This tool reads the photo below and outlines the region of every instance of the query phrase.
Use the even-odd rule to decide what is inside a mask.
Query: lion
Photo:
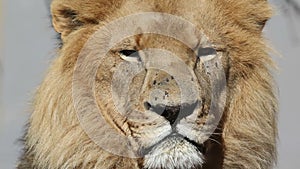
[[[17,169],[96,169],[218,169],[271,169],[276,163],[277,117],[278,107],[275,82],[272,73],[275,69],[275,65],[268,53],[269,49],[262,33],[264,26],[273,13],[272,8],[266,0],[194,0],[190,1],[178,0],[147,0],[143,1],[129,0],[52,0],[51,5],[51,12],[53,27],[59,34],[62,43],[58,48],[57,56],[52,63],[45,78],[37,90],[32,106],[32,111],[24,138],[24,151],[17,165]],[[135,33],[120,40],[112,40],[118,33],[129,31]],[[94,58],[103,48],[108,49],[103,58]],[[112,23],[123,25],[102,29]],[[82,63],[89,58],[87,64]],[[129,20],[123,21],[129,15]],[[91,81],[85,80],[91,76]],[[89,68],[96,65],[96,69]]]

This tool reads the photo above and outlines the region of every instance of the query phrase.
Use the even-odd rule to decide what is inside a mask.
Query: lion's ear
[[[255,4],[252,4],[253,8],[252,13],[251,11],[250,17],[254,17],[256,18],[256,22],[257,26],[260,30],[263,30],[267,22],[271,17],[274,13],[273,14],[273,9],[270,5],[267,0],[257,0],[259,1]]]
[[[61,38],[63,39],[67,36],[74,30],[83,25],[83,21],[82,23],[78,18],[78,14],[77,11],[73,10],[70,8],[69,7],[52,5],[51,7],[52,21],[53,26],[56,31],[61,34]]]
[[[272,7],[267,0],[247,0],[243,1],[226,1],[226,7],[229,13],[230,12],[233,16],[232,18],[236,20],[236,24],[237,23],[243,27],[255,32],[260,31],[262,31],[265,26],[266,22],[273,16],[273,9]],[[231,12],[234,11],[236,12]]]

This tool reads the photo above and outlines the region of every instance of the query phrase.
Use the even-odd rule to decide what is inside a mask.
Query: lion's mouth
[[[158,147],[167,145],[169,141],[170,142],[177,144],[177,142],[180,147],[181,142],[194,149],[202,154],[204,154],[205,149],[203,144],[200,144],[193,140],[181,134],[177,131],[176,127],[180,120],[198,112],[198,108],[200,104],[199,100],[189,104],[183,104],[175,106],[163,105],[151,105],[150,103],[146,103],[145,106],[150,110],[162,116],[170,123],[172,130],[172,132],[152,145],[148,147],[144,148],[140,152],[141,155],[144,156],[148,154]]]
[[[153,145],[149,147],[142,149],[142,151],[140,152],[142,156],[144,156],[148,154],[156,147],[161,144],[163,144],[166,140],[175,139],[181,138],[182,139],[186,141],[193,146],[200,152],[203,154],[205,153],[205,148],[203,144],[200,144],[180,134],[176,132],[172,132],[172,133],[162,139]]]

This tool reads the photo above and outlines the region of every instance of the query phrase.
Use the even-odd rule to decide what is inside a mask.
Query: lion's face
[[[142,160],[142,168],[200,168],[209,157],[212,148],[211,144],[222,144],[220,122],[224,110],[228,108],[227,99],[232,96],[228,88],[232,88],[242,75],[253,67],[243,66],[253,64],[255,59],[260,60],[252,56],[239,57],[241,53],[250,53],[249,45],[246,50],[241,48],[241,44],[248,45],[247,40],[252,40],[259,37],[263,24],[267,17],[256,18],[243,22],[249,16],[245,13],[235,14],[230,10],[242,10],[242,6],[250,5],[250,2],[242,2],[238,8],[231,7],[235,2],[227,1],[177,1],[117,1],[92,0],[87,2],[78,0],[53,0],[52,5],[53,26],[61,35],[63,43],[60,53],[60,57],[54,63],[54,71],[59,74],[60,82],[66,84],[65,96],[72,96],[76,111],[71,115],[61,115],[63,119],[69,116],[80,118],[73,124],[81,123],[86,133],[80,140],[94,140],[93,145],[97,144],[103,150],[112,154],[137,158]],[[122,18],[129,15],[133,18],[145,17],[137,22],[130,21],[122,23]],[[117,19],[121,26],[107,29],[101,29]],[[124,30],[128,30],[133,33],[121,38],[118,34]],[[78,149],[85,150],[88,146],[81,144]],[[110,49],[103,53],[98,51],[105,48]],[[173,17],[177,18],[180,23],[172,21]],[[94,162],[96,166],[101,166],[100,162]],[[94,138],[90,133],[97,133]],[[146,14],[142,12],[156,12]],[[97,108],[89,106],[95,104]],[[169,32],[170,34],[156,32]],[[93,113],[96,109],[98,114]]]
[[[226,81],[223,74],[226,67],[226,63],[227,57],[224,51],[209,43],[207,37],[203,34],[197,37],[199,42],[196,41],[194,51],[183,44],[171,38],[157,35],[140,35],[126,39],[118,44],[113,48],[102,62],[98,71],[96,79],[97,83],[96,87],[98,104],[107,121],[110,121],[112,126],[122,134],[135,139],[132,144],[136,144],[137,153],[145,158],[145,166],[151,168],[167,167],[170,168],[190,168],[194,166],[200,166],[203,162],[206,149],[204,143],[210,136],[216,127],[217,123],[212,122],[222,115],[217,113],[220,105],[212,105],[212,96],[217,98],[217,103],[222,103],[221,93],[225,91],[226,83],[224,83],[216,88],[216,82],[219,83]],[[133,69],[139,69],[133,76]],[[210,112],[212,106],[215,112]],[[110,94],[112,88],[115,93]],[[214,93],[211,90],[219,90]],[[177,56],[172,58],[171,54]],[[111,96],[115,94],[115,98]],[[175,161],[170,163],[167,161]]]
[[[103,122],[115,129],[118,134],[129,138],[135,156],[144,158],[144,167],[155,168],[165,167],[170,168],[188,168],[201,166],[204,160],[206,148],[204,144],[216,129],[221,116],[221,111],[224,107],[226,87],[225,72],[227,68],[228,57],[222,45],[212,43],[199,26],[199,31],[187,28],[189,26],[174,22],[169,24],[164,14],[156,13],[157,17],[154,21],[145,14],[147,21],[144,27],[133,25],[130,28],[132,32],[137,32],[135,35],[122,39],[113,45],[102,59],[91,59],[86,64],[85,68],[94,65],[98,62],[96,75],[92,78],[95,82],[95,98],[101,114],[105,118]],[[91,51],[99,51],[106,44],[112,43],[113,35],[97,35],[98,27],[102,31],[100,26],[95,26],[87,38],[89,39],[78,54],[82,59],[98,54]],[[148,31],[142,29],[153,29],[157,31],[164,29],[175,32],[175,38],[151,33],[143,33]],[[73,48],[79,40],[75,38],[67,43]],[[180,36],[184,37],[186,42],[181,41]],[[105,147],[108,151],[112,151],[109,147]],[[82,78],[78,79],[85,82]],[[80,90],[76,88],[72,90]]]

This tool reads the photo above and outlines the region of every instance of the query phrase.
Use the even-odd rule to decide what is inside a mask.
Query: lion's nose
[[[197,105],[197,103],[189,104],[184,104],[175,106],[159,105],[152,105],[148,102],[145,102],[145,108],[148,110],[150,110],[160,115],[170,122],[171,125],[173,125],[180,121],[182,119],[192,114],[195,109]]]

